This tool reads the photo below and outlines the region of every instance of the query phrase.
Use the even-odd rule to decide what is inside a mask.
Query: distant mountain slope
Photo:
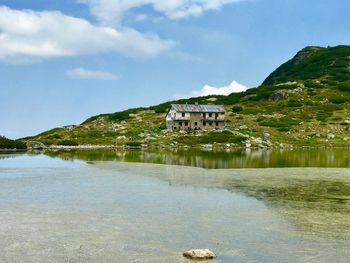
[[[88,119],[80,125],[53,129],[33,137],[24,138],[23,140],[36,140],[48,145],[82,145],[86,144],[119,145],[138,145],[143,144],[153,146],[196,146],[204,144],[232,145],[250,145],[262,147],[287,145],[308,146],[350,146],[350,46],[339,46],[330,48],[314,47],[307,47],[298,52],[295,57],[282,65],[269,75],[261,86],[239,93],[233,93],[227,96],[207,96],[166,102],[152,107],[136,108],[114,113],[97,115]],[[222,132],[180,133],[170,133],[165,130],[165,113],[171,103],[196,103],[205,104],[224,104],[228,113],[226,131]]]
[[[324,83],[343,82],[350,79],[349,69],[350,65],[350,46],[339,46],[326,48],[309,46],[303,49],[297,53],[295,57],[282,65],[278,68],[266,78],[262,85],[272,85],[285,82],[303,80],[303,81],[310,80],[318,80]]]

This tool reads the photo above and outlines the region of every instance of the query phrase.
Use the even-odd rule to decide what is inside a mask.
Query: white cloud
[[[186,95],[175,95],[174,97],[178,99],[182,98],[197,97],[213,95],[228,95],[232,93],[237,93],[245,91],[249,88],[248,87],[235,81],[232,81],[229,85],[221,87],[217,87],[206,85],[204,85],[202,89],[193,91],[190,94]]]
[[[0,60],[3,60],[14,63],[19,62],[27,62],[56,57],[75,56],[100,53],[115,52],[130,56],[154,56],[171,48],[176,44],[172,41],[168,40],[161,40],[156,34],[143,34],[131,28],[124,28],[116,29],[109,27],[95,26],[86,20],[65,15],[60,12],[47,11],[37,12],[30,10],[15,10],[4,6],[0,6]]]
[[[81,68],[77,68],[73,69],[66,71],[66,75],[71,78],[78,79],[86,79],[105,80],[113,80],[118,78],[118,76],[114,74],[107,72],[94,70],[90,70]]]
[[[107,25],[121,25],[124,13],[132,9],[148,5],[151,5],[155,11],[160,13],[171,19],[181,19],[191,17],[196,17],[201,15],[206,11],[219,9],[224,5],[241,1],[243,0],[76,0],[77,2],[86,4],[90,6],[91,13],[96,16],[100,23]]]

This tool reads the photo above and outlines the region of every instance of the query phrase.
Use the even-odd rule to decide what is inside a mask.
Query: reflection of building
[[[225,126],[225,115],[226,111],[223,105],[211,105],[189,104],[172,104],[166,116],[167,128],[171,130],[182,130],[186,129],[193,130],[206,130],[223,129]]]

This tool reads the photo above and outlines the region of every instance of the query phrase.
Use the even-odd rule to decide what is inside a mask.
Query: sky
[[[177,98],[216,94],[227,94],[258,86],[274,69],[295,55],[297,51],[308,45],[327,46],[346,45],[350,43],[350,1],[344,0],[114,0],[0,0],[0,134],[12,138],[30,136],[55,127],[81,123],[90,116],[123,110],[131,107],[150,106]]]

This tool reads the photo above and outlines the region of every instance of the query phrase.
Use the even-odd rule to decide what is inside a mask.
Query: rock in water
[[[43,143],[34,141],[28,141],[27,140],[26,145],[29,150],[41,150],[46,149],[46,147]]]
[[[188,250],[190,251],[183,252],[183,256],[190,259],[199,260],[212,259],[217,257],[216,254],[208,249],[191,249],[193,250]]]

